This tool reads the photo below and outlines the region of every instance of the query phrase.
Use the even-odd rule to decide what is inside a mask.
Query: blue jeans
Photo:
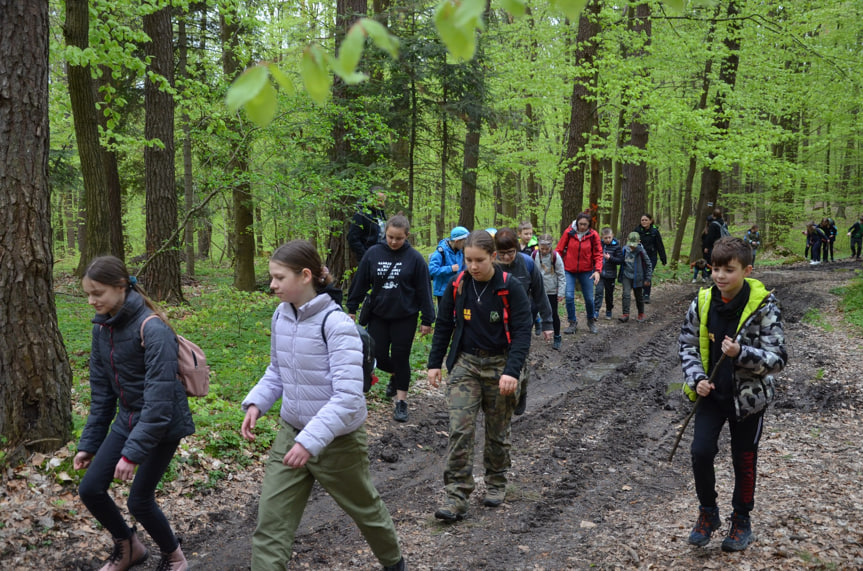
[[[572,324],[577,322],[575,310],[575,284],[577,280],[580,285],[581,291],[583,296],[588,319],[593,319],[594,313],[594,283],[590,276],[594,273],[590,271],[584,272],[573,272],[565,271],[566,283],[565,303],[568,319]]]

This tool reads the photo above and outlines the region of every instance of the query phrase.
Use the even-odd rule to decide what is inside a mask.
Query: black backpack
[[[362,344],[363,361],[362,365],[363,371],[363,391],[368,392],[373,385],[377,383],[378,379],[374,374],[376,362],[375,357],[375,344],[373,339],[365,328],[357,324],[355,324],[357,330],[359,334]],[[325,328],[325,324],[327,319],[330,314],[336,311],[341,311],[341,308],[335,308],[328,311],[323,318],[321,325],[321,335],[325,344],[327,343]]]

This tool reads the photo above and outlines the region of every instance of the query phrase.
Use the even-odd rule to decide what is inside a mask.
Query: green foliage
[[[844,314],[844,319],[860,331],[863,331],[863,279],[857,279],[852,282],[842,291],[843,299],[841,304]]]
[[[441,39],[456,62],[462,62],[471,60],[476,52],[476,33],[483,28],[482,15],[485,9],[485,0],[442,0],[435,9],[434,20]]]

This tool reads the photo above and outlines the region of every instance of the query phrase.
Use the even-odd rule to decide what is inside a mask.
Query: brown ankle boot
[[[136,528],[133,527],[131,536],[126,539],[120,539],[114,538],[114,545],[112,553],[100,571],[124,571],[142,563],[148,558],[149,554],[148,550],[138,538]]]
[[[188,570],[188,563],[183,553],[180,545],[178,545],[177,549],[170,553],[162,553],[160,562],[157,568],[157,571],[184,571]]]

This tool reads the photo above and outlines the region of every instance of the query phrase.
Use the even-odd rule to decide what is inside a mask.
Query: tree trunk
[[[149,143],[144,149],[146,201],[146,242],[148,258],[143,278],[149,294],[156,300],[178,303],[183,301],[180,279],[179,254],[178,250],[179,240],[171,238],[177,229],[177,203],[174,162],[175,158],[174,131],[174,100],[170,92],[161,90],[158,84],[153,82],[150,75],[161,76],[173,87],[174,81],[174,66],[172,37],[171,7],[166,7],[143,17],[144,31],[151,40],[145,44],[146,53],[150,60],[145,81],[145,136],[148,141],[159,142],[161,146]]]
[[[446,212],[447,196],[447,174],[449,155],[449,148],[448,113],[442,112],[442,144],[440,160],[440,213],[436,220],[436,236],[439,238],[445,235],[447,211]],[[447,104],[447,86],[445,81],[442,90],[442,107],[445,108]],[[434,239],[431,243],[435,243]]]
[[[111,249],[111,254],[125,261],[125,241],[124,237],[122,191],[118,165],[117,152],[101,145],[102,161],[108,197],[109,211],[114,214],[108,217]],[[106,66],[102,66],[102,77],[96,81],[97,91],[104,85],[109,84],[112,80],[111,70]],[[102,113],[96,113],[99,124],[104,131],[108,132],[108,118]]]
[[[601,7],[598,0],[591,0],[579,17],[579,22],[575,60],[583,70],[588,70],[584,74],[574,77],[565,165],[564,184],[561,191],[562,209],[560,230],[565,229],[583,209],[583,189],[586,159],[583,155],[594,120],[595,111],[592,99],[597,75],[593,70],[597,52],[596,37],[600,31],[598,16]]]
[[[49,127],[48,95],[49,9],[47,0],[20,2],[4,0],[0,4],[0,65],[0,225],[0,369],[0,433],[13,447],[23,443],[29,450],[50,451],[60,447],[71,438],[71,370],[57,322],[52,273],[54,260],[53,254],[48,177]]]
[[[241,126],[235,117],[228,121],[228,128],[233,132],[234,146],[232,157],[226,168],[228,175],[233,182],[232,198],[233,210],[235,258],[234,269],[234,287],[241,291],[255,291],[254,261],[255,251],[254,228],[254,207],[249,179],[249,148]],[[223,70],[227,81],[232,81],[242,70],[238,53],[240,29],[240,17],[236,12],[228,15],[220,14],[221,39],[223,48],[222,59]]]
[[[621,230],[621,236],[623,236],[620,221],[621,202],[622,180],[622,164],[620,158],[615,158],[613,168],[613,186],[612,209],[610,223],[611,227]],[[625,116],[622,108],[618,115],[618,120],[615,138],[615,143],[618,150],[623,146],[623,136],[625,124]]]
[[[107,231],[110,215],[108,196],[102,160],[102,151],[99,141],[96,101],[90,65],[67,65],[67,78],[78,152],[80,160],[84,191],[85,238],[75,275],[82,278],[90,261],[95,257],[111,253],[110,235]],[[84,50],[88,49],[89,17],[88,0],[67,0],[64,34],[67,44]]]
[[[475,227],[476,190],[477,186],[477,171],[479,155],[480,129],[481,119],[478,115],[478,111],[474,111],[477,115],[470,116],[466,123],[467,131],[465,135],[460,208],[459,225],[471,228]]]
[[[183,166],[184,203],[185,211],[189,212],[194,206],[195,196],[194,191],[192,165],[191,127],[189,114],[184,111],[182,117],[183,144],[182,148]],[[186,31],[186,23],[188,12],[180,15],[178,22],[178,68],[181,76],[185,81],[190,78],[188,63],[188,37]],[[183,240],[186,274],[191,277],[195,275],[194,222],[194,216],[186,221]]]

